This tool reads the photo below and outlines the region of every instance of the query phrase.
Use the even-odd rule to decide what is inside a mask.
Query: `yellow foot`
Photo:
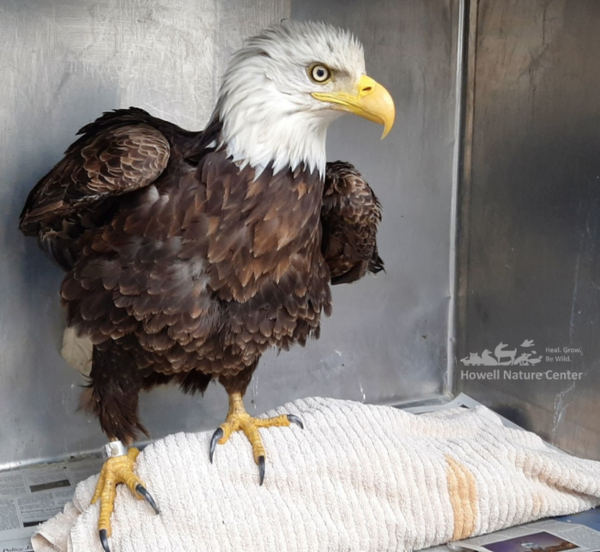
[[[139,450],[133,447],[128,450],[126,455],[112,457],[104,462],[92,501],[92,505],[100,499],[101,503],[98,525],[100,540],[105,551],[110,552],[108,539],[111,535],[111,523],[110,519],[114,506],[117,484],[124,483],[138,500],[146,500],[158,515],[159,511],[154,500],[145,488],[143,482],[132,472]]]
[[[304,429],[302,421],[297,416],[290,414],[265,419],[251,417],[245,409],[241,393],[232,393],[229,397],[230,406],[226,420],[214,433],[211,440],[209,457],[212,464],[215,449],[217,444],[225,444],[233,432],[242,431],[251,443],[255,462],[259,465],[260,486],[263,484],[265,475],[265,461],[266,453],[259,433],[258,428],[277,427],[288,427],[293,423]]]

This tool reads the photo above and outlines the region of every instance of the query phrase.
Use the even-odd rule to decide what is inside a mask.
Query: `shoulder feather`
[[[159,177],[167,165],[170,152],[169,142],[161,132],[146,122],[150,117],[144,110],[132,109],[108,113],[81,129],[82,137],[69,147],[64,157],[46,176],[42,178],[30,193],[20,217],[20,228],[27,235],[35,235],[57,219],[62,219],[108,196],[119,195],[147,186]]]

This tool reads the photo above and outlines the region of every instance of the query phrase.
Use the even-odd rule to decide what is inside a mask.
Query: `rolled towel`
[[[157,517],[146,503],[135,499],[125,487],[119,486],[112,522],[112,552],[255,552],[383,552],[416,550],[493,531],[545,517],[578,512],[600,505],[600,462],[580,459],[550,448],[536,434],[503,426],[499,417],[483,406],[470,411],[462,408],[415,415],[393,408],[322,398],[297,400],[265,415],[272,416],[290,412],[302,418],[306,428],[271,428],[261,431],[267,453],[266,480],[261,488],[248,441],[240,434],[234,434],[226,445],[217,447],[214,465],[207,460],[211,432],[175,434],[152,443],[138,457],[136,469],[161,508]],[[35,552],[103,552],[97,534],[98,505],[89,505],[98,476],[82,481],[64,512],[40,526],[32,538]]]

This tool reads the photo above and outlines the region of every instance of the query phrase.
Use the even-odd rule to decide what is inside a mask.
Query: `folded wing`
[[[383,262],[378,253],[376,239],[377,228],[381,220],[381,205],[368,184],[354,166],[346,162],[337,161],[327,164],[326,177],[321,218],[323,229],[322,252],[331,272],[331,284],[350,283],[361,278],[368,272],[376,273],[383,270]]]
[[[170,150],[169,143],[160,131],[145,122],[151,118],[144,110],[132,108],[108,113],[79,131],[82,136],[66,151],[64,157],[35,187],[29,195],[20,218],[20,229],[27,235],[37,235],[41,247],[67,271],[72,267],[78,255],[77,240],[85,231],[102,225],[114,206],[114,198],[147,186],[158,178],[168,164]]]

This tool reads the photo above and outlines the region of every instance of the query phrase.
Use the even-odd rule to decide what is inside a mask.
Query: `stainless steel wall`
[[[59,354],[63,320],[57,292],[63,274],[44,257],[33,240],[23,238],[17,230],[18,215],[29,189],[57,160],[73,139],[75,131],[107,109],[137,105],[188,128],[201,128],[211,112],[220,75],[232,50],[238,47],[244,37],[283,17],[320,19],[351,28],[365,44],[369,74],[387,85],[397,102],[397,126],[385,142],[379,143],[380,127],[351,117],[336,123],[330,133],[330,157],[347,159],[359,165],[381,198],[385,210],[380,247],[388,273],[334,291],[334,317],[325,321],[321,340],[277,357],[274,353],[265,358],[247,395],[252,410],[259,412],[300,396],[325,395],[383,403],[437,396],[447,389],[446,365],[453,151],[458,0],[305,1],[275,0],[93,0],[0,0],[0,334],[0,465],[89,450],[105,442],[96,421],[75,413],[82,378],[65,364]],[[142,398],[142,416],[155,438],[178,430],[196,430],[216,426],[226,414],[226,398],[221,388],[211,385],[204,398],[184,396],[175,389],[160,389]]]
[[[600,139],[600,2],[589,0],[482,0],[472,3],[471,22],[469,93],[464,176],[461,191],[459,338],[455,376],[457,386],[564,449],[600,460],[599,390],[600,385]],[[517,355],[541,360],[533,366],[464,366],[488,350],[492,359],[500,342]],[[514,380],[506,378],[505,372],[542,373],[540,380]],[[500,371],[490,380],[465,379],[484,373],[493,374],[494,367]],[[568,376],[567,371],[581,374],[581,379],[547,379]],[[526,339],[533,341],[533,346],[522,346]],[[581,352],[564,352],[567,347]],[[500,361],[511,362],[506,355]]]

